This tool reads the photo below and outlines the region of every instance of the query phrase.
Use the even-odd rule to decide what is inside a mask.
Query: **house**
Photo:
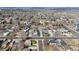
[[[7,36],[11,33],[10,32],[6,32],[2,35]]]
[[[62,45],[63,44],[64,46],[64,42],[60,39],[51,39],[53,40],[49,40],[49,45]]]
[[[48,44],[49,42],[49,45],[56,45],[57,41],[56,43],[56,39],[51,39],[53,40],[49,40]]]

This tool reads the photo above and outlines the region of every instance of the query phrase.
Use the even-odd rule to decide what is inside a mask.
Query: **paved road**
[[[63,25],[63,26],[74,34],[74,35],[79,36],[79,33],[76,31],[70,28],[64,24]]]
[[[42,40],[38,40],[38,47],[39,51],[43,51],[43,45]]]
[[[68,37],[62,36],[64,37],[60,36],[56,36],[54,37],[29,37],[25,39],[29,40],[27,39],[33,40],[37,39],[40,40],[46,39],[44,40],[48,39],[46,40],[55,39],[79,39],[79,36],[75,37]],[[23,39],[20,37],[0,37],[0,39]]]

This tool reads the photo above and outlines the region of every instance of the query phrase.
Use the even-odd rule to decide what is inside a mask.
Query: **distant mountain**
[[[56,11],[65,12],[63,11],[68,12],[79,12],[79,7],[0,7],[0,10],[43,10],[52,11]]]

